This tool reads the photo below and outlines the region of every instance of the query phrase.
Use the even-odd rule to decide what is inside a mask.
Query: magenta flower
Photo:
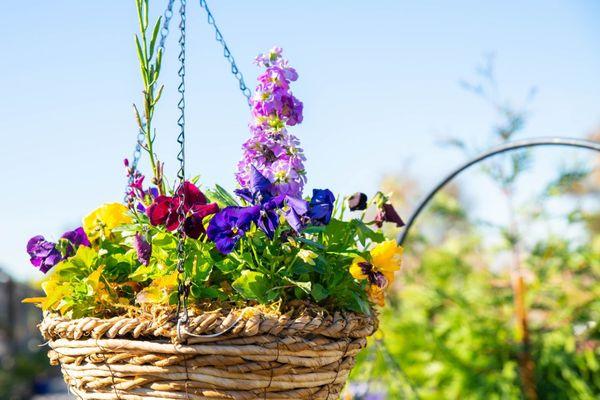
[[[147,208],[146,213],[150,220],[150,223],[155,226],[164,225],[169,231],[173,231],[177,229],[179,225],[179,206],[181,202],[181,196],[183,193],[184,201],[182,211],[185,219],[183,228],[186,235],[197,240],[204,231],[203,218],[216,213],[219,209],[217,203],[212,203],[208,204],[205,196],[195,185],[187,181],[177,191],[175,196],[160,196],[156,197],[151,205]]]
[[[27,251],[30,256],[31,263],[42,272],[46,273],[53,267],[60,262],[63,258],[59,250],[57,249],[56,244],[48,241],[41,235],[37,235],[30,239],[27,244]]]

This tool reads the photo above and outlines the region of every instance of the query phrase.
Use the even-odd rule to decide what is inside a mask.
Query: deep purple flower
[[[27,251],[30,256],[31,263],[42,272],[46,273],[54,266],[60,262],[63,258],[60,252],[56,247],[56,244],[45,240],[44,236],[38,235],[30,239],[27,244]]]
[[[134,247],[136,251],[138,261],[145,265],[149,265],[150,259],[152,252],[152,246],[141,234],[137,233],[134,237]]]
[[[241,198],[254,205],[262,203],[271,199],[273,195],[273,184],[251,164],[250,168],[249,181],[248,187],[236,190],[235,193]]]
[[[404,221],[401,218],[396,211],[392,204],[386,203],[381,206],[381,207],[375,217],[374,222],[377,226],[381,228],[383,226],[383,222],[387,222],[394,223],[399,228],[405,225]]]
[[[265,232],[270,239],[273,239],[275,231],[279,225],[279,211],[287,201],[288,196],[280,195],[260,204],[260,211],[258,220],[256,222],[259,228]]]
[[[333,210],[333,205],[335,201],[335,197],[329,189],[313,189],[313,196],[311,199],[309,204],[308,215],[311,219],[312,223],[316,225],[325,225],[329,224]]]
[[[242,207],[236,207],[230,206],[216,213],[209,223],[207,230],[207,234],[210,240],[214,242],[219,251],[224,254],[228,254],[233,250],[239,239],[243,237],[253,221],[257,221],[260,213],[260,206]]]
[[[74,230],[65,232],[60,238],[68,240],[68,245],[66,248],[66,252],[65,256],[69,257],[74,254],[77,248],[82,245],[87,247],[91,247],[91,244],[85,232],[82,227],[79,227]]]

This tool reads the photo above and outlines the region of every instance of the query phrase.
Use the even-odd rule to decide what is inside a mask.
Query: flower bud
[[[347,202],[348,202],[349,209],[352,211],[361,210],[365,210],[367,207],[367,201],[368,199],[366,194],[359,192],[357,192],[348,198]]]

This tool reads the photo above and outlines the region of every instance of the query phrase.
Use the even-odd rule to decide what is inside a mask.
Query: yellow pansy
[[[398,246],[394,240],[388,240],[378,244],[370,251],[372,264],[381,271],[386,271],[393,272],[399,270],[401,265],[401,259],[403,251],[402,247]]]
[[[132,222],[132,219],[128,212],[127,207],[119,203],[109,203],[101,206],[86,216],[83,220],[83,227],[90,241],[94,241],[102,237],[108,237],[110,234],[112,229],[118,226]]]
[[[378,244],[370,251],[370,261],[364,258],[359,256],[354,259],[350,267],[349,271],[354,278],[360,280],[366,280],[370,283],[367,288],[370,299],[376,304],[383,305],[384,299],[384,294],[383,290],[389,286],[394,280],[394,272],[400,269],[401,262],[402,248],[395,243],[392,239]]]

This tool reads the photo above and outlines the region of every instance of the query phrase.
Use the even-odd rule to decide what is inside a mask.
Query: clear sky
[[[507,96],[520,101],[533,84],[540,90],[532,105],[527,136],[581,136],[600,126],[600,1],[477,1],[214,1],[210,5],[247,81],[251,84],[259,71],[250,63],[256,54],[278,44],[301,75],[293,90],[305,104],[305,122],[292,130],[301,139],[308,158],[309,187],[330,187],[335,193],[375,190],[383,173],[409,170],[426,188],[464,158],[459,154],[437,145],[440,139],[452,134],[478,146],[485,146],[495,114],[479,99],[460,88],[459,79],[470,78],[485,53],[495,52],[498,81]],[[21,279],[36,277],[24,249],[27,239],[38,233],[55,240],[65,229],[80,225],[81,217],[101,203],[121,200],[124,182],[122,159],[131,153],[136,133],[131,104],[139,101],[141,86],[133,42],[136,26],[134,0],[83,1],[79,0],[30,1],[26,2],[1,0],[0,111],[0,266]],[[206,186],[218,182],[234,188],[233,171],[247,134],[248,110],[197,1],[189,1],[187,89],[188,121],[188,172],[201,173]],[[176,128],[175,86],[176,70],[176,29],[172,29],[163,74],[167,92],[157,113],[158,153],[167,164],[167,173],[174,176]],[[574,156],[575,152],[554,150],[540,154],[532,182]],[[477,200],[479,213],[497,213],[482,181],[470,179],[469,191]],[[166,1],[152,1],[155,11],[162,10]]]

